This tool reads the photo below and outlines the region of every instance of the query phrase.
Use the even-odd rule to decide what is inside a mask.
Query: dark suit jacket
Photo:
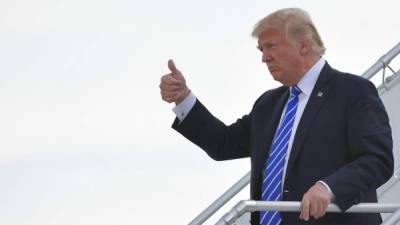
[[[343,73],[333,69],[326,63],[318,79],[300,120],[295,136],[286,171],[283,200],[290,201],[301,201],[304,193],[319,180],[326,182],[334,193],[336,204],[344,211],[353,205],[362,202],[377,202],[376,189],[392,176],[394,164],[393,160],[391,130],[388,117],[383,104],[379,97],[375,87],[371,82],[358,76]],[[265,92],[255,103],[250,113],[228,126],[223,123],[211,114],[198,100],[186,118],[181,122],[176,119],[173,124],[173,128],[206,151],[209,156],[216,160],[224,160],[251,157],[251,199],[260,200],[262,170],[265,166],[273,137],[289,94],[289,88],[284,86]],[[299,213],[282,213],[282,225],[307,224],[328,224],[353,225],[360,224],[367,225],[380,224],[381,219],[379,214],[360,214],[328,213],[322,218],[305,222],[299,220]],[[255,211],[252,215],[252,224],[259,224],[259,213]]]

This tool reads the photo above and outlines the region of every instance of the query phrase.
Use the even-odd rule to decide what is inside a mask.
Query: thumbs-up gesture
[[[174,102],[178,104],[181,102],[189,95],[190,91],[186,85],[186,82],[184,77],[181,72],[176,67],[173,61],[174,60],[169,60],[168,63],[168,67],[170,71],[171,72],[167,74],[163,76],[162,76],[160,85],[159,86],[161,90],[161,96],[163,100],[169,103]]]

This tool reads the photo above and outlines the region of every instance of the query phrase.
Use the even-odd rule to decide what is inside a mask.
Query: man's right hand
[[[168,67],[171,73],[165,74],[167,75],[162,76],[160,85],[159,86],[161,90],[161,96],[163,100],[169,103],[175,102],[177,105],[185,99],[190,93],[190,91],[186,85],[186,82],[184,77],[181,72],[176,67],[172,59],[171,61],[171,58],[168,62]]]

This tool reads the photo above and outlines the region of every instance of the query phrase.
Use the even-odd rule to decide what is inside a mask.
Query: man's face
[[[300,79],[303,74],[302,68],[303,58],[300,54],[300,44],[295,41],[291,41],[286,38],[284,32],[280,29],[274,28],[270,28],[260,33],[258,37],[258,47],[262,53],[262,61],[267,64],[267,66],[274,79],[279,82],[286,86],[291,86],[296,84]]]

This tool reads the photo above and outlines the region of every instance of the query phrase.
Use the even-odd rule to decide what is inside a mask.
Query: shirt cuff
[[[197,99],[195,95],[191,92],[190,93],[182,102],[177,105],[172,109],[178,119],[182,122],[189,113],[193,107],[196,102]]]
[[[335,198],[335,196],[329,186],[329,185],[324,182],[325,181],[320,180],[316,182],[320,183],[327,189],[331,196],[331,201],[334,202]]]

